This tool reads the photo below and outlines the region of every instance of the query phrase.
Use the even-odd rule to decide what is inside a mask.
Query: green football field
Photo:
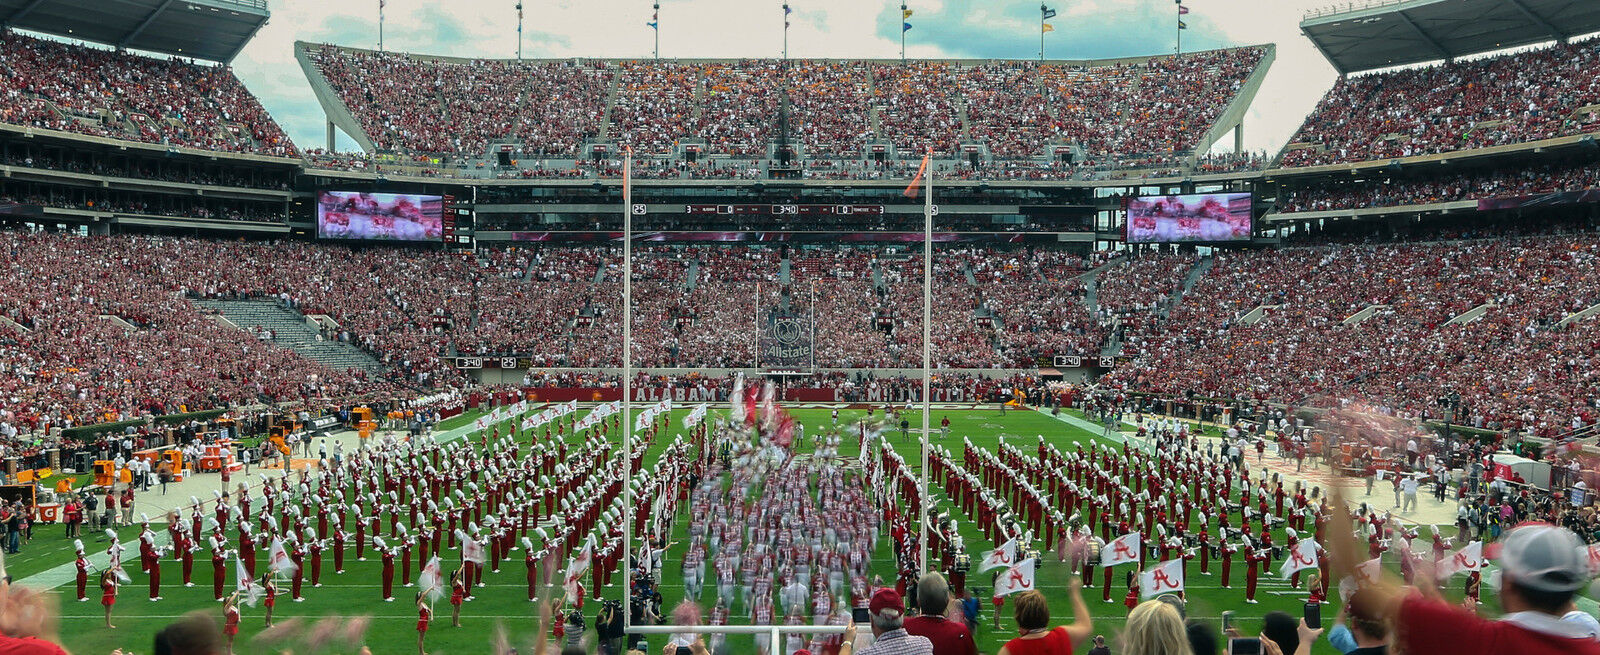
[[[115,631],[103,628],[97,593],[91,588],[89,602],[75,602],[71,584],[59,587],[62,641],[74,653],[108,653],[117,648],[136,653],[149,652],[152,635],[161,627],[188,612],[199,610],[221,615],[220,604],[211,600],[212,572],[208,552],[197,553],[193,588],[183,588],[177,563],[163,559],[163,601],[146,601],[145,576],[138,571],[136,558],[128,561],[133,584],[124,587],[114,610]],[[333,576],[332,557],[325,553],[322,588],[305,587],[303,603],[290,602],[285,582],[274,614],[277,622],[297,617],[309,623],[330,615],[372,617],[364,642],[378,655],[416,652],[414,589],[396,589],[396,602],[381,602],[379,561],[356,562],[346,557],[346,574]],[[461,629],[449,626],[449,604],[441,599],[427,641],[429,653],[484,653],[496,629],[502,626],[524,654],[538,628],[536,605],[527,600],[522,553],[515,552],[499,574],[485,572],[486,588],[475,590],[476,600],[463,605]],[[1035,411],[1013,410],[1002,414],[991,407],[933,411],[933,424],[948,416],[952,434],[945,445],[959,463],[962,436],[969,437],[976,447],[993,451],[1003,438],[1031,453],[1036,435],[1043,435],[1065,453],[1075,441],[1100,440],[1100,436]],[[1188,616],[1215,623],[1223,610],[1235,610],[1242,630],[1253,635],[1264,613],[1277,609],[1299,616],[1306,595],[1271,574],[1262,574],[1257,606],[1244,604],[1244,568],[1236,557],[1231,589],[1220,589],[1214,563],[1212,576],[1198,575],[1198,562],[1189,565]],[[71,562],[70,542],[61,538],[58,526],[42,526],[31,543],[9,560],[12,573],[19,581],[36,572]],[[1112,603],[1101,603],[1099,587],[1084,590],[1095,621],[1094,631],[1114,643],[1125,617],[1123,569],[1116,572]],[[1036,579],[1059,623],[1071,617],[1066,591],[1071,573],[1048,552]],[[985,600],[977,637],[981,652],[993,653],[1016,632],[1007,607],[998,630],[993,627],[992,606]],[[685,545],[681,543],[669,551],[661,591],[670,610],[684,593],[677,568]],[[268,645],[250,641],[262,631],[263,609],[246,607],[238,652],[267,652]],[[906,413],[913,426],[911,438],[901,438],[898,429],[885,435],[913,468],[920,462],[916,433],[921,419],[920,409]],[[992,546],[972,522],[951,507],[947,510],[961,520],[963,536],[974,560]],[[823,409],[791,410],[811,434],[831,426],[830,411]],[[647,470],[679,429],[687,408],[673,411],[672,428],[645,456]],[[888,581],[895,579],[890,548],[881,545],[872,569]],[[754,653],[754,645],[749,636],[729,637],[730,653]],[[987,592],[989,574],[970,574],[968,585]],[[849,458],[859,453],[854,439],[845,438],[840,454]],[[623,576],[603,592],[606,598],[620,598]],[[840,422],[847,425],[865,411],[841,410]],[[276,644],[273,649],[307,653],[305,645]],[[355,652],[354,646],[332,646],[320,652]],[[657,652],[666,638],[654,635],[651,652]],[[105,544],[85,540],[89,550],[104,550]],[[595,605],[588,605],[586,621],[592,627]],[[701,599],[708,606],[714,599],[714,588]],[[1324,642],[1317,651],[1321,655],[1334,653]],[[686,521],[676,521],[680,543]],[[445,553],[447,570],[452,567],[453,551]],[[445,426],[464,425],[470,415]]]

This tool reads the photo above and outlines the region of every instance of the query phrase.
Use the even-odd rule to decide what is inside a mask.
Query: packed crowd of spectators
[[[900,158],[914,160],[926,149],[954,158],[964,142],[986,144],[997,160],[1023,160],[1044,156],[1047,144],[1080,144],[1089,157],[1166,156],[1189,151],[1235,97],[1266,51],[1259,47],[1228,49],[1109,65],[1071,65],[1025,62],[963,63],[919,60],[902,64],[820,60],[699,62],[590,60],[551,62],[426,59],[407,54],[366,52],[325,45],[309,47],[308,54],[381,151],[482,156],[491,143],[513,143],[523,153],[573,158],[583,141],[602,136],[641,155],[674,156],[679,145],[698,142],[706,154],[765,159],[784,125],[804,158],[863,160],[869,144],[892,144]],[[518,89],[513,103],[495,89]],[[334,157],[328,164],[357,166]]]
[[[91,162],[75,159],[59,160],[53,157],[11,154],[4,158],[5,165],[141,180],[152,180],[210,186],[227,186],[259,189],[288,190],[290,179],[286,174],[263,174],[252,177],[244,175],[238,171],[224,168],[208,169],[197,166],[160,165],[151,161],[132,161],[114,162],[98,159]]]
[[[1165,307],[1195,264],[1196,256],[1192,253],[1144,252],[1134,256],[1125,264],[1107,269],[1097,280],[1097,306],[1111,313],[1154,312]]]
[[[1592,39],[1467,61],[1341,78],[1308,117],[1281,158],[1280,166],[1309,166],[1397,158],[1525,142],[1590,131],[1600,125],[1595,113],[1578,111],[1600,103],[1600,84],[1591,73],[1600,62],[1600,41]]]
[[[1583,190],[1600,187],[1600,166],[1592,162],[1565,164],[1549,164],[1538,166],[1510,166],[1463,174],[1411,179],[1371,180],[1334,185],[1289,189],[1279,198],[1275,211],[1283,213],[1353,209],[1384,206],[1416,205]]]
[[[119,139],[208,150],[290,157],[299,156],[292,142],[227,66],[206,66],[177,59],[157,59],[124,52],[25,36],[7,29],[0,33],[0,68],[4,73],[0,88],[5,103],[0,109],[0,122]]]
[[[572,156],[584,140],[597,136],[605,115],[605,96],[610,73],[603,67],[570,63],[491,60],[426,60],[402,53],[356,51],[328,46],[312,46],[306,53],[379,149],[388,151],[439,154],[484,154],[490,142],[515,142],[523,152]]]
[[[353,395],[383,388],[384,381],[366,379],[362,371],[335,371],[281,348],[261,344],[246,333],[219,324],[185,301],[175,286],[222,274],[227,267],[222,260],[206,261],[185,251],[198,243],[173,240],[129,238],[76,238],[0,231],[0,249],[8,253],[7,278],[16,282],[0,302],[0,313],[22,328],[9,330],[0,344],[0,389],[17,424],[33,429],[125,420],[149,414],[167,414],[245,403]]]
[[[1036,365],[1039,358],[1055,355],[1097,355],[1105,338],[1103,327],[1093,318],[1085,301],[1086,284],[1078,277],[1093,267],[1091,261],[1078,255],[1059,251],[1036,249],[1027,252],[986,256],[982,271],[977,273],[979,284],[992,298],[988,305],[1004,325],[1000,337],[1003,352],[1001,360],[1007,366],[1023,367]]]
[[[1114,371],[1109,381],[1133,390],[1179,394],[1191,391],[1206,397],[1265,399],[1329,407],[1357,400],[1402,417],[1439,416],[1437,399],[1458,393],[1474,426],[1547,434],[1600,416],[1600,381],[1591,370],[1600,324],[1591,319],[1562,325],[1562,320],[1600,301],[1600,239],[1591,229],[1517,238],[1296,248],[1218,254],[1212,267],[1159,326],[1129,334],[1123,353],[1134,357],[1134,364]],[[1260,308],[1259,321],[1247,324],[1239,319]],[[1471,320],[1457,319],[1475,309],[1482,313]]]

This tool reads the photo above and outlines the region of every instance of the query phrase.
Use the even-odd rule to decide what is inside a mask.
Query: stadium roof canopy
[[[222,62],[230,62],[268,19],[267,0],[0,0],[0,22],[9,27],[130,49]]]
[[[1600,30],[1600,3],[1595,0],[1367,0],[1363,2],[1342,2],[1329,8],[1308,13],[1301,23],[1301,30],[1341,74],[1439,60],[1446,60],[1495,50],[1573,37]]]

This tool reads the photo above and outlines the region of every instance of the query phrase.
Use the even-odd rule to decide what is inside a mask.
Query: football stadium
[[[660,2],[180,0],[0,0],[0,456],[0,653],[1022,655],[1600,654],[1600,521],[1593,496],[1600,442],[1600,3],[1589,0],[1376,0],[1264,3],[1213,0]]]

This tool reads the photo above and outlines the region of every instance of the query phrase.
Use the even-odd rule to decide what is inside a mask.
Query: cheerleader
[[[452,627],[460,627],[459,619],[462,603],[466,595],[466,589],[464,579],[464,573],[462,568],[456,568],[451,575],[451,595],[450,602],[452,606]]]
[[[104,608],[105,628],[110,629],[115,629],[111,622],[112,608],[116,600],[118,584],[110,568],[101,574],[100,585],[102,596],[102,604]]]
[[[425,602],[423,593],[419,591],[416,595],[415,600],[418,613],[418,620],[416,626],[418,634],[418,655],[425,655],[424,646],[425,635],[432,618],[432,608]],[[456,607],[457,618],[459,615],[459,604]]]
[[[275,599],[278,589],[269,572],[261,577],[261,585],[265,591],[264,600],[265,613],[264,616],[264,623],[265,627],[269,628],[273,626],[273,610],[275,603]]]
[[[226,653],[232,655],[234,642],[239,630],[241,615],[237,605],[239,593],[235,592],[224,599],[224,614],[225,622],[223,630],[227,642]]]

